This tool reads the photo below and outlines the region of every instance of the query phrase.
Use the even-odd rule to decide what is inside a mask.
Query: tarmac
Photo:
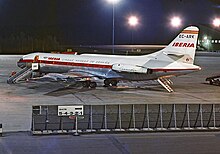
[[[27,83],[12,84],[10,85],[6,83],[7,79],[12,71],[19,71],[19,69],[16,65],[16,61],[20,59],[21,55],[1,55],[0,58],[0,102],[0,121],[3,125],[3,131],[7,132],[22,131],[30,131],[32,118],[32,106],[41,105],[68,105],[77,104],[90,105],[119,104],[173,104],[216,104],[220,103],[219,87],[210,85],[206,83],[205,78],[213,75],[220,74],[220,54],[216,53],[202,53],[196,55],[195,64],[200,66],[202,70],[194,73],[171,79],[175,83],[172,86],[175,92],[169,93],[156,82],[147,82],[121,83],[119,84],[119,88],[115,89],[111,89],[100,86],[95,89],[82,89],[79,87],[70,87],[63,83]]]
[[[214,132],[190,132],[174,132],[140,133],[112,134],[83,134],[79,136],[65,135],[39,136],[32,136],[30,133],[32,119],[32,106],[43,105],[67,105],[80,104],[93,105],[116,104],[177,104],[220,104],[219,86],[211,86],[205,82],[205,78],[213,75],[220,74],[220,53],[199,53],[196,57],[196,64],[202,67],[201,71],[173,79],[174,85],[171,85],[176,92],[169,93],[155,82],[148,82],[120,83],[118,89],[110,89],[100,86],[95,89],[83,89],[79,87],[71,87],[62,83],[22,83],[10,85],[6,83],[7,79],[12,71],[19,71],[16,65],[16,61],[22,56],[18,55],[0,55],[0,123],[3,124],[3,135],[0,139],[0,153],[9,154],[48,154],[78,153],[82,154],[93,153],[99,154],[106,153],[124,154],[137,153],[167,153],[171,154],[182,153],[206,153],[215,154],[220,153],[219,143],[220,137],[220,133],[216,131]]]
[[[113,154],[111,153],[118,154],[160,154],[220,154],[219,140],[220,141],[220,132],[194,132],[164,133],[143,133],[121,134],[94,134],[77,136],[67,135],[43,136],[31,136],[27,133],[22,133],[7,133],[4,137],[0,137],[0,153],[3,154],[65,154],[63,153],[72,154]]]

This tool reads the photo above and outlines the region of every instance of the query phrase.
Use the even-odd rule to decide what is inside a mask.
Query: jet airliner
[[[101,54],[88,54],[72,55],[66,54],[44,53],[33,53],[25,55],[17,62],[18,66],[22,68],[22,71],[12,76],[8,79],[8,83],[15,83],[34,71],[52,78],[55,80],[82,79],[83,85],[86,87],[95,88],[97,85],[95,79],[99,78],[104,80],[104,86],[117,86],[117,83],[122,80],[131,81],[135,81],[156,80],[169,92],[174,92],[170,85],[172,84],[171,77],[183,75],[202,69],[198,66],[194,65],[195,53],[199,30],[196,26],[189,26],[180,32],[180,33],[169,45],[162,49],[151,54],[138,56],[105,55]]]

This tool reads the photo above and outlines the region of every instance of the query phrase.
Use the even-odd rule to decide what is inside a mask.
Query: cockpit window
[[[20,58],[18,62],[23,61],[23,58]]]

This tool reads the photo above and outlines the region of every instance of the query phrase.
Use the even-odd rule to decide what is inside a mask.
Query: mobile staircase
[[[33,71],[31,67],[26,67],[22,69],[22,70],[15,74],[9,77],[7,81],[8,84],[13,84],[25,79],[30,78],[31,75]]]
[[[173,84],[172,81],[166,78],[161,77],[156,80],[167,90],[167,91],[171,93],[171,92],[175,92],[174,91],[171,87],[170,85]]]

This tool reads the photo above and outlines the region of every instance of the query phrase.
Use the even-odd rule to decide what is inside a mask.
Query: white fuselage
[[[42,53],[35,53],[26,55],[18,62],[33,63],[39,63],[40,68],[38,72],[47,73],[66,73],[72,70],[79,70],[82,72],[88,72],[93,75],[102,78],[115,78],[129,80],[148,80],[155,79],[161,76],[176,76],[188,73],[197,69],[199,67],[191,64],[181,63],[173,63],[173,60],[169,58],[163,59],[165,58],[159,59],[156,55],[164,53],[159,53],[155,54],[155,53],[149,55],[139,56],[129,56],[107,55],[90,54],[74,55],[64,54]],[[38,57],[36,60],[36,55]]]
[[[29,72],[29,70],[33,71],[37,71],[41,73],[66,73],[67,78],[73,78],[77,77],[81,79],[87,79],[97,78],[104,79],[105,86],[116,86],[118,81],[121,80],[140,81],[145,80],[156,80],[169,92],[173,92],[172,88],[168,85],[171,83],[169,79],[170,77],[182,75],[197,71],[201,69],[199,66],[194,65],[195,54],[199,31],[198,27],[194,26],[189,26],[184,29],[177,35],[175,39],[163,49],[149,55],[135,56],[104,55],[98,54],[88,54],[76,55],[64,54],[42,53],[34,53],[23,56],[24,57],[19,60],[18,65],[19,67],[24,68],[20,73],[8,79],[8,83],[14,83],[21,78]],[[88,80],[89,82],[86,80],[85,83],[86,87],[96,87],[96,83]]]

